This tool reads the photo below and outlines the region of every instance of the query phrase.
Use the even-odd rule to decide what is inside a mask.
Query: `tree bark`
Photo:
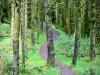
[[[35,38],[34,33],[35,29],[34,25],[35,27],[35,23],[33,23],[31,29],[32,33],[31,31],[31,37],[32,43],[32,47],[34,47],[35,43]]]
[[[66,32],[70,37],[70,33],[68,32],[70,32],[68,22],[68,0],[66,0]]]
[[[81,18],[77,18],[76,33],[75,36],[75,40],[74,53],[72,64],[72,66],[76,66],[77,59],[79,47],[80,36],[81,34],[80,35],[81,31]]]
[[[68,0],[68,34],[70,38],[70,35],[74,33],[75,27],[76,20],[75,22],[76,19],[75,14],[76,12],[73,11],[75,10],[74,7],[74,0],[70,0],[69,2]]]
[[[80,6],[80,1],[76,1],[76,6],[77,12],[76,10],[77,14],[76,27],[75,39],[74,50],[74,54],[72,64],[72,66],[76,66],[77,60],[78,52],[80,45],[81,31],[81,27],[82,23],[81,18],[82,20],[81,15],[81,9],[77,8]]]
[[[13,47],[14,61],[13,71],[13,75],[18,75],[19,71],[19,39],[20,25],[20,20],[19,22],[20,18],[19,8],[20,6],[20,0],[16,0],[16,1],[13,0],[12,5],[12,37]]]
[[[47,14],[48,8],[49,7],[48,4],[49,4],[48,0],[44,0],[45,2],[44,1],[45,5],[45,17],[46,25],[46,29],[47,43],[47,48],[48,52],[47,50],[48,54],[47,59],[47,64],[53,66],[55,65],[55,59],[54,48],[53,37],[52,28],[50,15]]]
[[[1,24],[2,12],[2,0],[0,2],[0,24]]]
[[[25,56],[28,52],[27,47],[27,0],[23,0],[23,19],[22,30],[21,35],[22,33],[22,67],[25,68]]]
[[[92,62],[95,58],[95,31],[96,23],[95,19],[96,21],[95,17],[96,18],[95,5],[95,0],[91,0],[90,5],[90,23],[91,21],[90,30],[90,58]]]
[[[56,17],[56,25],[58,28],[59,22],[59,18],[58,7],[58,3],[56,3],[56,9],[55,13]]]
[[[99,15],[100,11],[100,5],[99,7],[100,3],[100,0],[96,0],[95,2],[96,2],[95,6],[96,4],[95,8],[96,6],[96,44],[100,45],[99,42],[100,44],[100,24],[99,26],[100,22],[100,13]]]
[[[40,27],[42,31],[43,29],[43,17],[41,20],[41,27]]]

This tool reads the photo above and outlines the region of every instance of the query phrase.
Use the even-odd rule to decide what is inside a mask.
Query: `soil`
[[[56,66],[56,67],[60,68],[60,75],[78,75],[72,70],[73,69],[63,64],[60,60],[56,59],[55,58]],[[40,53],[40,56],[46,60],[47,60],[47,46],[46,42],[41,46],[40,50],[39,55]],[[58,33],[59,32],[53,29],[53,37],[54,43],[55,43],[60,34]]]

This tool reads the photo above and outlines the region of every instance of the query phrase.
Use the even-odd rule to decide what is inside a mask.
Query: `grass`
[[[26,65],[28,65],[27,67],[33,68],[38,66],[38,67],[44,66],[46,64],[46,61],[42,57],[40,57],[40,55],[39,55],[39,50],[40,48],[43,44],[46,39],[46,36],[44,32],[41,33],[39,38],[39,41],[38,39],[37,36],[35,36],[37,43],[35,44],[35,47],[34,47],[35,49],[34,49],[35,51],[32,50],[29,50],[28,57],[29,57],[29,59],[27,59],[27,61],[26,61]],[[43,71],[41,73],[37,74],[38,75],[41,74],[41,75],[51,75],[52,74],[52,75],[58,75],[60,71],[59,69],[55,67],[48,68],[44,70],[43,68]],[[30,43],[31,40],[29,38],[28,41]],[[36,35],[37,33],[34,34]],[[35,72],[38,73],[38,72]],[[38,41],[37,40],[38,40]],[[35,75],[35,74],[34,74]]]
[[[35,32],[35,40],[36,42],[34,47],[31,46],[31,31],[32,30],[28,29],[28,41],[27,39],[28,47],[28,52],[26,60],[26,67],[24,70],[22,67],[21,51],[22,53],[21,48],[21,42],[20,45],[20,68],[19,70],[20,74],[18,75],[59,75],[60,71],[57,67],[55,67],[45,68],[45,69],[43,68],[41,72],[39,71],[41,68],[42,65],[43,67],[46,63],[46,59],[45,61],[39,54],[39,52],[40,48],[45,41],[46,40],[46,36],[44,31],[42,31],[40,32],[40,36],[41,37],[37,38],[37,32]],[[12,71],[11,67],[13,64],[12,65],[13,61],[13,55],[12,50],[13,49],[9,50],[9,52],[6,56],[6,60],[4,64],[5,66],[4,65],[6,73],[5,74],[5,75],[9,74],[10,75],[12,74],[7,72],[10,71]],[[5,36],[10,34],[11,26],[7,24],[3,23],[2,24],[1,26],[0,24],[0,35]],[[0,45],[3,44],[3,45],[7,44],[9,44],[5,46],[7,46],[7,48],[12,46],[9,46],[11,41],[11,38],[9,37],[1,37],[0,40]],[[38,69],[34,68],[36,67],[40,68]],[[11,60],[8,60],[9,57]],[[2,49],[1,46],[0,48]]]
[[[29,50],[29,51],[28,55],[29,59],[27,59],[26,64],[29,64],[31,67],[33,65],[34,66],[38,66],[39,65],[40,66],[45,64],[47,62],[42,58],[40,57],[39,52],[40,47],[41,47],[45,40],[45,37],[42,37],[46,35],[44,34],[40,34],[40,40],[36,43],[34,49],[35,47],[34,51],[35,49],[35,53],[33,50]],[[31,41],[29,38],[28,41]],[[32,64],[29,63],[34,63]],[[31,57],[31,58],[30,59],[30,57]]]
[[[39,50],[42,45],[46,39],[45,39],[46,37],[45,32],[41,32],[40,35],[39,39],[38,37],[37,39],[37,32],[35,32],[35,39],[36,43],[34,49],[31,45],[31,39],[30,41],[31,37],[30,39],[31,35],[30,37],[31,33],[31,31],[29,28],[28,33],[28,53],[27,57],[28,57],[26,60],[26,67],[24,70],[21,66],[21,48],[20,51],[20,75],[59,75],[60,71],[58,68],[54,67],[49,67],[51,68],[45,67],[47,68],[41,68],[42,65],[43,67],[46,63],[46,61],[42,58],[41,58],[39,54]],[[96,69],[95,70],[96,74],[94,75],[99,75],[100,73],[100,67],[97,66],[100,66],[100,55],[99,55],[97,56],[96,57],[96,58],[94,62],[90,62],[89,59],[89,57],[80,57],[78,58],[76,67],[73,68],[74,71],[80,75],[82,75],[84,72],[90,70],[88,69],[92,67]],[[73,57],[67,57],[64,55],[60,54],[56,54],[56,58],[63,62],[66,65],[70,67],[71,66],[72,58]],[[4,24],[0,25],[0,35],[6,36],[4,35],[9,35],[10,33],[11,26],[7,24],[3,23]],[[9,59],[10,57],[11,60],[8,60],[7,63],[9,62],[9,64],[8,65],[5,63],[6,68],[10,70],[12,64],[10,64],[10,61],[12,62],[13,57],[12,53],[12,50],[10,50],[11,52],[10,52],[6,55],[6,59]],[[3,44],[10,44],[11,38],[9,37],[3,37],[1,38],[0,39],[0,45]],[[60,34],[65,35],[67,34],[65,33],[64,32],[59,30],[60,29],[55,29],[58,30]],[[11,46],[7,45],[5,46],[9,46],[7,48]],[[0,48],[1,51],[2,47],[1,49],[2,45]],[[55,28],[54,25],[53,28]],[[10,66],[8,67],[6,66]]]

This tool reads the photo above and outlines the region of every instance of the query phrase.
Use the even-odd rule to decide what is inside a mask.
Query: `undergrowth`
[[[56,53],[59,55],[60,54],[68,56],[73,56],[74,52],[74,46],[75,38],[72,36],[68,37],[68,35],[64,34],[66,35],[61,34],[56,43],[55,46]],[[90,56],[89,55],[90,50],[89,52],[90,49],[90,42],[89,38],[81,38],[80,43],[79,51],[78,52],[78,56],[82,57],[86,56]],[[99,51],[97,46],[95,50],[97,51],[95,52],[99,52]]]
[[[100,62],[99,64],[100,60],[100,55],[96,56],[96,58],[92,63],[90,60],[89,54],[90,46],[90,42],[89,38],[81,38],[79,51],[78,54],[78,58],[76,67],[73,68],[75,72],[79,74],[80,75],[90,75],[93,73],[90,71],[94,71],[92,72],[96,74],[94,75],[99,75],[100,73],[98,70],[100,70],[100,68],[97,66],[100,66]],[[60,38],[59,36],[58,39],[56,43],[55,44],[55,48],[56,58],[60,60],[66,65],[70,67],[72,62],[74,51],[74,43],[75,39],[74,36],[67,37],[69,36],[67,34],[62,31],[58,30],[60,34]],[[96,47],[96,53],[98,53],[99,52],[98,47],[97,45]]]
[[[39,54],[40,47],[42,46],[46,39],[45,31],[41,31],[40,33],[40,37],[38,39],[37,37],[37,32],[35,32],[35,42],[36,42],[34,47],[31,46],[31,31],[32,30],[28,29],[28,41],[27,39],[28,47],[28,52],[26,60],[26,64],[25,62],[26,66],[24,70],[24,68],[22,68],[22,57],[21,59],[22,55],[21,57],[22,53],[21,47],[20,45],[20,57],[19,66],[20,64],[19,69],[19,75],[59,75],[60,70],[58,68],[54,67],[46,67],[45,65],[45,68],[40,68],[46,64],[46,61],[42,58],[41,57]],[[6,55],[4,65],[3,63],[4,69],[4,75],[12,75],[13,65],[13,53],[12,49],[11,45],[10,46],[11,39],[10,37],[1,37],[0,40],[0,44],[1,46],[1,42],[3,45],[7,44],[9,45],[6,45],[9,50],[9,51]],[[11,26],[7,24],[7,26],[4,22],[1,26],[0,24],[0,35],[4,35],[2,36],[8,35],[10,34]],[[0,55],[3,53],[3,48],[4,47],[0,46]],[[21,45],[21,43],[19,44]],[[11,48],[9,48],[9,47],[11,47]]]

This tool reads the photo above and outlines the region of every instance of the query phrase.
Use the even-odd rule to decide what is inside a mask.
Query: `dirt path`
[[[74,72],[73,71],[73,70],[65,65],[60,61],[56,59],[55,62],[56,60],[56,66],[61,69],[60,70],[60,72],[61,70],[60,75],[78,75]],[[39,51],[40,56],[46,60],[47,58],[47,47],[46,42],[45,42],[40,49],[40,53]],[[55,30],[53,30],[53,35],[54,43],[56,41],[58,36],[59,36],[59,33]]]

